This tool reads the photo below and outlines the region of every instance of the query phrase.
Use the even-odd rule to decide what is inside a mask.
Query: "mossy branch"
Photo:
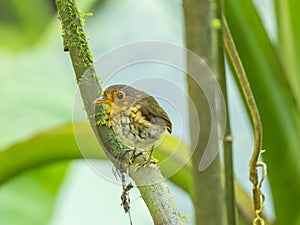
[[[100,105],[95,106],[92,101],[97,97],[102,90],[97,78],[93,64],[93,58],[89,48],[83,28],[83,22],[80,16],[78,9],[74,0],[56,0],[59,17],[62,27],[62,31],[64,42],[64,49],[69,52],[84,105],[92,128],[98,140],[108,157],[115,165],[119,169],[123,172],[127,172],[135,182],[138,187],[143,198],[149,210],[155,224],[182,224],[182,222],[175,205],[158,167],[155,163],[137,170],[131,167],[125,170],[125,166],[124,162],[119,163],[121,158],[125,160],[128,157],[120,157],[124,155],[124,149],[129,149],[118,141],[113,132],[105,124],[105,113],[104,108]]]
[[[254,206],[256,217],[253,223],[254,224],[262,225],[264,222],[262,218],[262,212],[264,201],[264,197],[261,191],[262,182],[265,176],[266,168],[265,164],[258,161],[260,154],[262,150],[262,126],[260,117],[255,100],[253,95],[245,72],[234,43],[227,23],[225,17],[223,19],[224,43],[230,59],[235,70],[237,76],[248,107],[249,109],[254,131],[254,149],[250,160],[249,167],[250,174],[249,178],[253,185],[253,196]],[[263,169],[263,177],[259,181],[257,167],[262,165]]]

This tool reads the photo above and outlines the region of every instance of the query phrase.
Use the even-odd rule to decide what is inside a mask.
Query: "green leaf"
[[[284,1],[278,0],[274,1],[276,8],[277,23],[278,37],[278,46],[277,51],[279,52],[279,56],[283,63],[284,68],[286,72],[286,77],[288,81],[289,85],[294,96],[300,96],[300,65],[298,61],[300,57],[300,35],[299,16],[300,2],[297,0],[288,0]],[[300,110],[300,97],[296,98],[298,110]]]
[[[31,0],[25,1],[12,0],[8,1],[0,1],[0,31],[2,35],[0,37],[1,47],[10,50],[20,50],[26,47],[29,47],[35,44],[39,41],[46,30],[47,26],[50,22],[52,17],[55,13],[54,6],[50,4],[50,1]]]
[[[191,185],[192,179],[190,171],[191,165],[190,156],[190,152],[188,146],[184,143],[179,140],[175,137],[169,136],[165,136],[164,141],[155,149],[153,154],[158,160],[161,171],[165,177],[170,179],[173,182],[179,186],[184,190],[190,194],[191,194]]]
[[[36,136],[25,141],[12,146],[0,152],[0,183],[4,182],[10,178],[24,171],[41,165],[69,159],[91,158],[98,159],[107,159],[103,151],[100,147],[93,132],[88,124],[84,123],[76,123],[57,127],[46,131]],[[189,157],[189,151],[187,145],[170,136],[166,136],[163,143],[158,148],[154,150],[154,154],[162,164],[161,168],[163,173],[167,176],[174,174],[174,171],[178,171],[171,179],[184,189],[189,191],[190,185],[190,177],[187,168]],[[175,148],[177,152],[173,152]]]
[[[300,145],[297,109],[295,98],[288,85],[288,79],[281,65],[280,58],[266,33],[261,21],[255,8],[250,0],[241,1],[235,0],[225,1],[226,12],[226,16],[236,45],[242,62],[244,66],[260,112],[263,126],[263,148],[267,149],[263,155],[268,167],[268,174],[275,206],[275,211],[278,224],[295,224],[297,216],[300,212],[299,204],[300,198],[300,165],[298,161],[300,157],[299,147]]]
[[[56,167],[49,167],[48,171],[52,169],[51,173],[47,175],[34,169],[42,165],[72,159],[82,159],[83,155],[87,158],[102,159],[106,159],[104,153],[100,147],[89,125],[85,123],[76,123],[57,127],[46,131],[38,135],[27,140],[14,145],[0,152],[0,184],[2,183],[0,190],[1,197],[1,189],[13,190],[19,188],[15,188],[9,183],[16,182],[22,182],[14,185],[23,187],[29,180],[28,176],[21,176],[17,179],[11,179],[14,177],[29,170],[33,170],[35,175],[40,175],[35,177],[35,181],[29,181],[34,184],[41,183],[34,190],[42,186],[45,188],[35,193],[41,192],[45,189],[50,188],[50,192],[56,187],[51,187],[56,176],[57,172],[53,172]],[[175,172],[169,179],[191,195],[191,165],[189,160],[190,156],[190,152],[187,146],[174,137],[166,136],[163,141],[154,152],[154,156],[159,160],[162,173],[167,177]],[[248,220],[252,217],[251,205],[251,200],[236,182],[237,202],[239,207],[243,212],[244,219]],[[9,213],[6,220],[13,219]],[[4,184],[9,178],[12,180]],[[28,194],[27,196],[29,199],[32,194]],[[22,191],[20,195],[25,195]],[[15,201],[12,205],[17,204]],[[42,180],[46,177],[46,180]]]
[[[55,129],[49,130],[21,143],[12,146],[7,149],[0,152],[0,184],[12,177],[24,171],[41,165],[69,159],[82,158],[82,155],[77,146],[73,131],[73,125],[65,125]],[[104,154],[102,150],[98,152],[99,148],[94,148],[98,145],[95,137],[87,124],[76,124],[77,131],[77,135],[79,135],[81,140],[84,140],[86,144],[84,153],[87,158],[104,158]]]
[[[64,163],[61,163],[50,166],[42,167],[33,170],[11,180],[0,187],[0,218],[1,224],[10,225],[45,225],[51,220],[56,199],[56,195],[68,169],[68,164]]]

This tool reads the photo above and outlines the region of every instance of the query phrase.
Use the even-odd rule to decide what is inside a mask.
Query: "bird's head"
[[[134,104],[141,99],[146,97],[147,94],[139,90],[138,90],[126,85],[112,85],[104,90],[102,96],[94,100],[94,104],[96,104],[115,105],[121,107],[127,107]]]

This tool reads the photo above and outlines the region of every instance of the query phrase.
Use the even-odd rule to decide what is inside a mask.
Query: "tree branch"
[[[127,172],[135,182],[138,187],[143,198],[149,210],[155,224],[173,224],[183,224],[178,213],[172,198],[161,174],[156,164],[151,164],[138,170],[133,167],[126,168],[126,161],[130,156],[126,155],[124,158],[124,150],[129,148],[118,141],[111,129],[106,126],[105,121],[105,111],[102,105],[93,105],[93,100],[97,97],[102,90],[98,81],[93,64],[93,59],[83,29],[83,23],[74,0],[56,0],[59,17],[62,25],[62,31],[65,49],[69,51],[81,95],[91,126],[107,156],[121,172]],[[136,160],[143,160],[143,157],[140,157]]]

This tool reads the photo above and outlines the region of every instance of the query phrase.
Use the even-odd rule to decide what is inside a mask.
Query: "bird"
[[[154,148],[160,140],[163,133],[167,132],[172,133],[172,124],[168,115],[155,99],[155,98],[143,91],[124,84],[116,84],[106,88],[100,97],[94,100],[94,104],[103,104],[105,108],[106,118],[106,125],[112,129],[119,141],[131,149],[138,150],[136,149],[144,150],[150,149],[149,159],[150,159]]]

